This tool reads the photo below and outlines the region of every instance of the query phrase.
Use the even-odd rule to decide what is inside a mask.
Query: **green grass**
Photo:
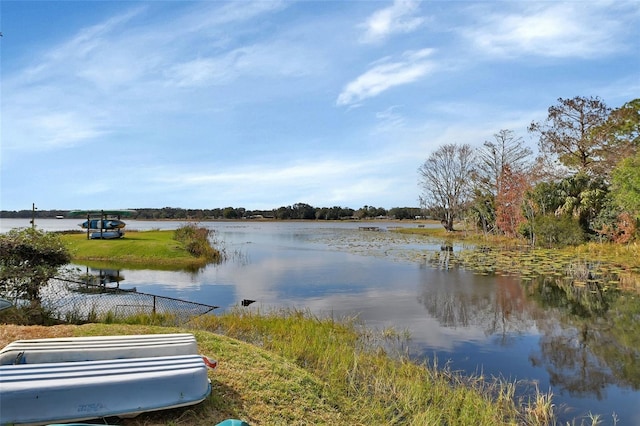
[[[176,269],[197,269],[204,266],[212,260],[206,256],[194,256],[188,251],[185,243],[174,240],[174,231],[167,230],[161,231],[156,230],[140,232],[127,232],[122,239],[102,240],[98,239],[88,240],[85,234],[63,234],[61,238],[70,252],[74,262],[94,266],[108,265],[109,268],[121,268],[134,269],[139,268]]]

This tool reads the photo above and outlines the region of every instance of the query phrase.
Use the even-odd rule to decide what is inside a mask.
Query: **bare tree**
[[[499,203],[507,201],[512,204],[515,200],[514,185],[516,177],[530,175],[532,150],[524,145],[522,137],[516,136],[512,130],[504,129],[493,135],[494,141],[485,141],[482,147],[477,150],[477,169],[474,177],[475,187],[474,191],[475,195],[472,210],[475,214],[478,222],[485,233],[495,231],[496,227],[504,232],[504,226],[500,227],[500,223],[505,224],[505,217],[518,210],[516,205],[503,206]],[[506,181],[508,188],[504,188]]]
[[[422,202],[436,211],[441,215],[441,222],[447,231],[453,231],[453,223],[455,218],[460,216],[461,212],[471,195],[472,183],[472,176],[474,169],[474,152],[470,145],[445,144],[431,154],[419,168],[419,184],[422,190],[420,198]]]
[[[524,173],[529,169],[532,150],[524,145],[522,137],[516,136],[512,130],[503,129],[494,135],[494,141],[485,141],[483,145],[478,152],[478,163],[477,167],[478,179],[485,190],[492,194],[494,197],[501,192],[500,184],[502,176],[507,168],[511,174],[518,173]]]

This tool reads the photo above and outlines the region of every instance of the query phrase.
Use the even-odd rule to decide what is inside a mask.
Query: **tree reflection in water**
[[[593,395],[600,399],[604,398],[605,387],[612,384],[636,390],[640,389],[640,304],[637,297],[614,289],[607,289],[599,282],[576,283],[563,279],[540,277],[531,282],[527,287],[531,299],[552,314],[536,322],[541,332],[540,353],[530,355],[531,362],[545,367],[551,377],[551,383],[560,386],[576,396]]]
[[[454,252],[442,250],[438,255],[427,260],[423,267],[436,267],[442,273],[430,274],[428,282],[418,300],[439,323],[448,328],[481,327],[485,334],[500,337],[499,343],[507,346],[510,338],[537,329],[540,334],[539,351],[530,354],[529,360],[533,366],[546,368],[552,385],[577,397],[591,396],[600,399],[605,398],[606,386],[613,385],[637,391],[640,387],[640,299],[634,294],[624,292],[605,284],[620,278],[616,275],[608,276],[599,272],[596,280],[589,264],[578,269],[573,263],[571,269],[552,275],[541,275],[525,283],[519,283],[511,277],[507,278],[491,274],[472,274],[460,268]],[[578,277],[577,270],[586,275]]]
[[[457,268],[448,270],[443,270],[439,273],[432,273],[428,275],[429,279],[428,285],[423,287],[423,292],[419,295],[418,299],[432,317],[436,318],[440,324],[448,328],[475,327],[480,327],[486,335],[499,335],[503,344],[507,344],[509,337],[531,332],[535,325],[533,319],[540,315],[535,305],[527,304],[526,296],[521,285],[511,277],[475,275]],[[430,267],[423,263],[424,268]]]

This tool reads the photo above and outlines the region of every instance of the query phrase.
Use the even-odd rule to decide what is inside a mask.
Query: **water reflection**
[[[534,314],[530,305],[526,303],[526,294],[516,278],[501,276],[497,277],[478,275],[458,269],[447,271],[428,271],[421,293],[418,299],[430,315],[438,320],[441,326],[450,328],[471,327],[476,327],[483,331],[484,335],[499,335],[504,342],[513,334],[528,333],[535,333]]]
[[[532,299],[549,311],[556,313],[551,322],[548,315],[537,322],[543,332],[539,352],[530,356],[532,362],[545,368],[549,374],[551,383],[559,386],[573,395],[582,396],[594,396],[599,399],[606,398],[606,389],[611,385],[623,387],[638,391],[640,383],[640,326],[638,322],[640,309],[640,302],[637,298],[613,289],[603,292],[603,286],[594,281],[577,287],[562,280],[547,277],[537,279],[528,286]]]

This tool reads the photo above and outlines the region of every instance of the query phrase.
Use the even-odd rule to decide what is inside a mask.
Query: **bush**
[[[40,289],[53,277],[58,273],[60,267],[70,262],[70,254],[58,235],[30,228],[10,230],[7,234],[0,234],[0,296],[13,302],[24,315],[24,323],[45,324],[48,315],[41,305]]]
[[[533,232],[535,244],[550,248],[571,245],[579,245],[585,241],[585,235],[578,220],[568,215],[557,216],[551,215],[544,216],[539,216],[534,219],[533,227],[529,224],[525,228],[525,237],[528,231],[530,237]]]
[[[187,224],[177,229],[174,233],[174,239],[184,244],[185,249],[194,257],[202,257],[214,261],[221,260],[221,253],[212,246],[210,241],[210,237],[213,233],[213,231],[204,227],[200,227],[194,224]]]

